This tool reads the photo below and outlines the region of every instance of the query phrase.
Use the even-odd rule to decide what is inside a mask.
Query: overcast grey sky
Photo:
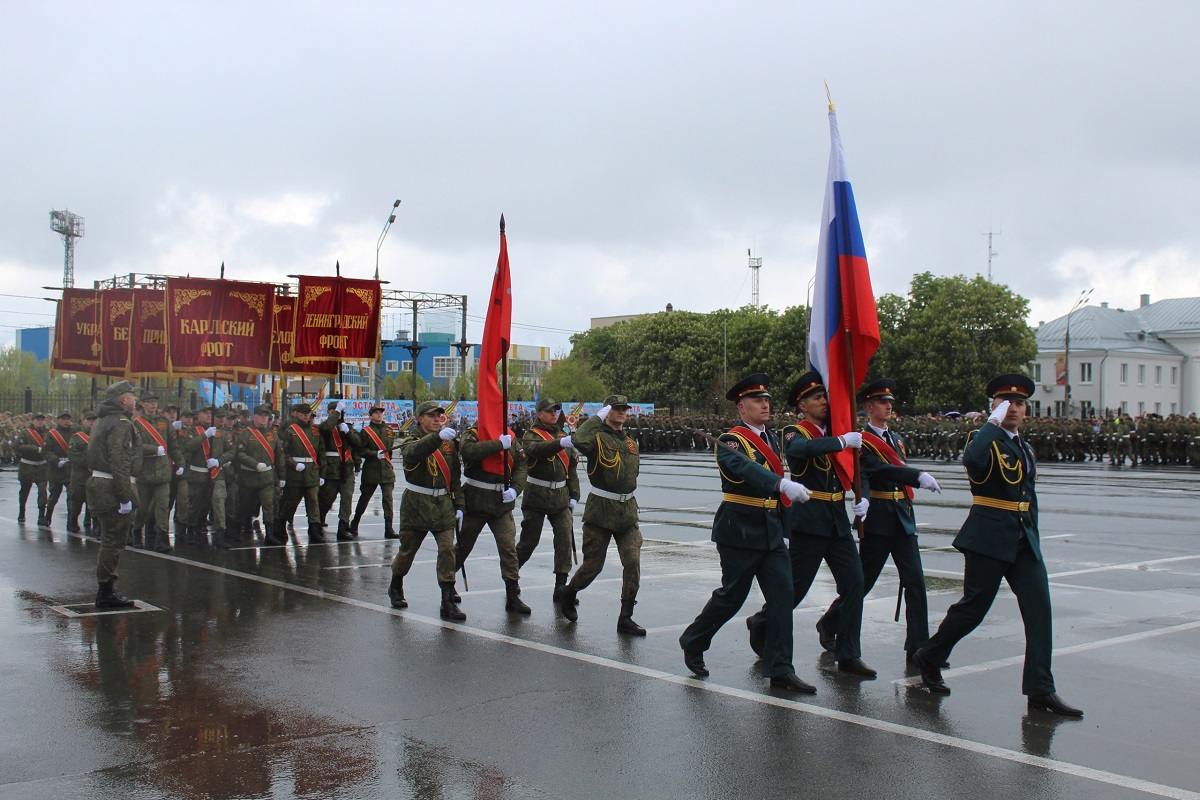
[[[830,3],[314,3],[28,3],[0,0],[0,275],[7,294],[45,296],[40,286],[61,284],[63,243],[49,228],[49,210],[67,208],[87,219],[76,255],[77,285],[131,271],[215,277],[222,260],[232,278],[278,280],[297,272],[371,276],[377,239],[393,200],[404,200],[381,254],[382,275],[395,288],[465,294],[482,313],[498,251],[498,215],[506,213],[513,279],[515,342],[560,347],[592,317],[674,308],[706,311],[750,302],[746,250],[762,258],[762,301],[778,308],[803,303],[813,271],[829,143],[823,78],[833,92],[877,294],[905,291],[914,272],[985,273],[988,229],[999,232],[992,275],[1032,301],[1031,323],[1063,315],[1084,288],[1095,287],[1092,301],[1132,308],[1142,292],[1161,298],[1200,295],[1200,86],[1194,36],[1200,25],[1200,2]],[[14,327],[51,323],[51,303],[0,296],[0,342],[12,342]],[[471,320],[470,337],[477,342],[483,322]]]

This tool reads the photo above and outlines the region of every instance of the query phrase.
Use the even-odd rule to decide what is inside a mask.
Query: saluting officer
[[[539,543],[545,520],[549,518],[553,535],[555,587],[552,600],[557,603],[566,584],[572,561],[573,529],[573,513],[581,492],[577,471],[577,456],[574,448],[564,448],[561,443],[563,432],[558,423],[562,406],[549,398],[541,398],[536,407],[536,419],[522,439],[528,470],[522,502],[523,519],[517,549],[518,566],[523,566],[529,560]]]
[[[440,615],[444,619],[459,621],[467,619],[455,601],[455,530],[462,522],[465,503],[460,484],[460,462],[455,440],[458,432],[447,426],[444,409],[432,400],[416,406],[416,422],[400,448],[406,483],[400,510],[400,549],[392,563],[392,576],[388,591],[389,600],[393,608],[408,608],[403,588],[403,582],[426,535],[432,532],[437,545],[436,573],[441,595]]]
[[[818,623],[817,628],[822,646],[835,652],[839,671],[872,679],[877,675],[861,658],[860,638],[864,582],[861,563],[856,549],[844,503],[845,489],[831,456],[844,449],[861,447],[862,435],[852,430],[836,436],[828,429],[829,401],[821,374],[811,370],[796,381],[789,391],[788,402],[804,412],[806,418],[783,429],[784,449],[792,480],[803,483],[810,493],[811,501],[791,507],[786,514],[793,585],[793,607],[798,606],[809,590],[823,560],[828,564],[843,604],[837,631],[828,631]],[[747,620],[752,649],[761,656],[765,645],[766,609]],[[852,506],[853,514],[865,517],[870,503],[864,496]]]
[[[376,489],[380,490],[385,525],[384,538],[395,539],[400,537],[393,526],[393,499],[396,476],[391,457],[395,436],[390,426],[384,422],[384,408],[376,406],[369,410],[369,421],[362,428],[359,438],[359,450],[362,466],[360,481],[360,494],[349,532],[351,536],[358,536],[359,524]]]
[[[586,456],[591,487],[583,518],[583,561],[560,594],[560,608],[565,618],[573,622],[578,619],[577,594],[591,584],[603,568],[609,542],[615,539],[622,568],[621,608],[617,623],[617,632],[644,637],[646,631],[632,619],[632,612],[640,586],[640,554],[643,539],[638,524],[638,505],[634,496],[639,470],[640,454],[636,443],[623,428],[630,405],[624,395],[608,395],[599,413],[586,419],[574,434],[560,439],[561,447],[573,447]]]
[[[722,582],[694,622],[679,637],[685,664],[696,676],[709,675],[703,657],[717,631],[736,614],[746,600],[753,581],[757,580],[766,600],[766,623],[762,674],[773,687],[814,694],[815,688],[797,678],[792,663],[791,566],[784,540],[780,503],[805,502],[810,498],[806,487],[785,477],[777,439],[766,428],[770,418],[769,377],[758,372],[741,380],[727,392],[726,399],[736,403],[741,423],[719,437],[724,446],[715,451],[724,496],[714,518],[712,538],[716,544],[722,567]]]
[[[904,440],[889,428],[896,384],[891,378],[882,378],[859,390],[858,399],[865,404],[868,415],[860,461],[863,484],[870,500],[870,513],[863,521],[863,536],[859,548],[865,584],[864,593],[869,593],[890,556],[896,565],[904,596],[907,635],[904,646],[907,660],[911,662],[913,653],[927,642],[929,637],[927,595],[919,548],[913,503],[913,486],[940,493],[940,486],[932,475],[906,465],[907,452]],[[838,597],[820,620],[819,627],[829,631],[837,631],[843,602]]]
[[[1051,604],[1047,572],[1040,547],[1036,490],[1036,460],[1030,448],[1021,441],[1019,431],[1028,411],[1028,399],[1036,389],[1033,380],[1021,374],[1004,374],[992,379],[985,389],[992,400],[992,411],[983,427],[974,433],[964,450],[963,463],[970,480],[973,507],[952,545],[964,554],[963,597],[949,608],[941,626],[925,646],[912,654],[925,686],[935,693],[951,693],[940,672],[955,645],[983,621],[994,600],[1002,579],[1007,581],[1017,599],[1025,630],[1026,646],[1022,685],[1029,707],[1078,718],[1084,712],[1067,704],[1057,695],[1051,667],[1053,641]]]

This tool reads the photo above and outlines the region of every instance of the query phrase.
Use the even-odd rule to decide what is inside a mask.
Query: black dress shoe
[[[916,665],[913,652],[906,652],[906,663]],[[949,669],[951,664],[947,661],[943,661],[941,665],[940,664],[940,669]]]
[[[815,627],[817,631],[820,645],[825,651],[833,652],[836,647],[836,634],[823,625],[823,621],[819,619]]]
[[[776,676],[771,677],[769,683],[772,688],[782,689],[804,694],[816,694],[816,687],[803,681],[794,673],[789,673],[784,675]]]
[[[1036,708],[1065,716],[1079,718],[1083,716],[1083,711],[1067,704],[1055,693],[1043,694],[1045,695],[1030,696],[1028,700],[1028,707],[1032,709]]]
[[[685,666],[695,675],[703,677],[709,676],[710,673],[705,664],[702,652],[683,648],[683,658]]]
[[[950,689],[945,683],[942,677],[940,667],[929,662],[925,656],[924,650],[917,650],[912,655],[912,662],[919,668],[923,684],[932,692],[942,694],[950,694]]]
[[[755,627],[752,622],[752,618],[746,618],[746,624],[749,634],[749,643],[752,650],[759,658],[762,658],[765,650],[765,625]]]
[[[873,679],[877,677],[877,672],[871,668],[860,658],[851,658],[838,661],[838,671]]]

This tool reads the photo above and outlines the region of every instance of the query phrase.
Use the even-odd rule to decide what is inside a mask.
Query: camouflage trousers
[[[583,553],[582,562],[569,583],[569,588],[577,592],[587,587],[601,573],[610,541],[615,539],[619,557],[623,567],[621,597],[622,601],[635,599],[640,587],[640,554],[643,538],[637,525],[617,531],[601,527],[585,520],[582,525]]]
[[[116,580],[118,576],[118,562],[127,542],[134,514],[121,514],[116,511],[99,513],[101,530],[100,535],[100,546],[97,561],[97,580],[101,584]]]
[[[351,519],[356,480],[353,471],[348,476],[340,480],[327,478],[324,485],[319,488],[319,509],[322,523],[331,509],[335,499],[339,499],[339,511],[338,518],[340,522],[350,523]]]
[[[512,511],[507,511],[495,516],[476,514],[467,511],[464,516],[461,529],[457,538],[457,552],[455,571],[460,568],[470,554],[484,526],[487,525],[491,530],[495,539],[500,562],[502,578],[506,581],[519,581],[519,566],[516,545],[516,530]]]
[[[67,514],[69,523],[77,523],[86,500],[86,481],[73,481],[68,485],[67,496]]]
[[[50,479],[47,495],[45,515],[48,520],[51,517],[63,492],[67,489],[68,484],[54,479]]]
[[[47,496],[47,490],[46,481],[27,481],[21,480],[19,483],[19,512],[20,516],[24,517],[26,504],[32,489],[36,486],[37,490],[36,498],[39,517],[43,516],[45,511]]]
[[[520,539],[517,544],[517,552],[518,566],[522,566],[528,561],[539,544],[545,520],[549,518],[553,533],[554,561],[553,572],[560,574],[568,574],[572,565],[572,540],[573,513],[568,506],[553,512],[547,512],[524,508]]]
[[[147,483],[139,481],[137,488],[139,499],[139,506],[137,510],[136,518],[133,523],[135,529],[141,528],[149,521],[153,523],[155,527],[165,535],[169,531],[168,522],[168,508],[170,492],[170,483]]]
[[[436,540],[438,551],[436,563],[437,582],[453,584],[455,577],[455,558],[454,529],[432,532]],[[400,577],[407,575],[410,570],[416,554],[429,531],[422,531],[407,529],[400,529],[400,549],[393,561],[391,567],[393,575]]]

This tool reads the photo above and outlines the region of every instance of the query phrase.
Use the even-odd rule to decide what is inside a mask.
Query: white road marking
[[[1200,555],[1188,555],[1166,558],[1089,568],[1056,573],[1052,573],[1048,576],[1053,580],[1058,578],[1109,571],[1113,570],[1132,569],[1160,564],[1200,559]]]

